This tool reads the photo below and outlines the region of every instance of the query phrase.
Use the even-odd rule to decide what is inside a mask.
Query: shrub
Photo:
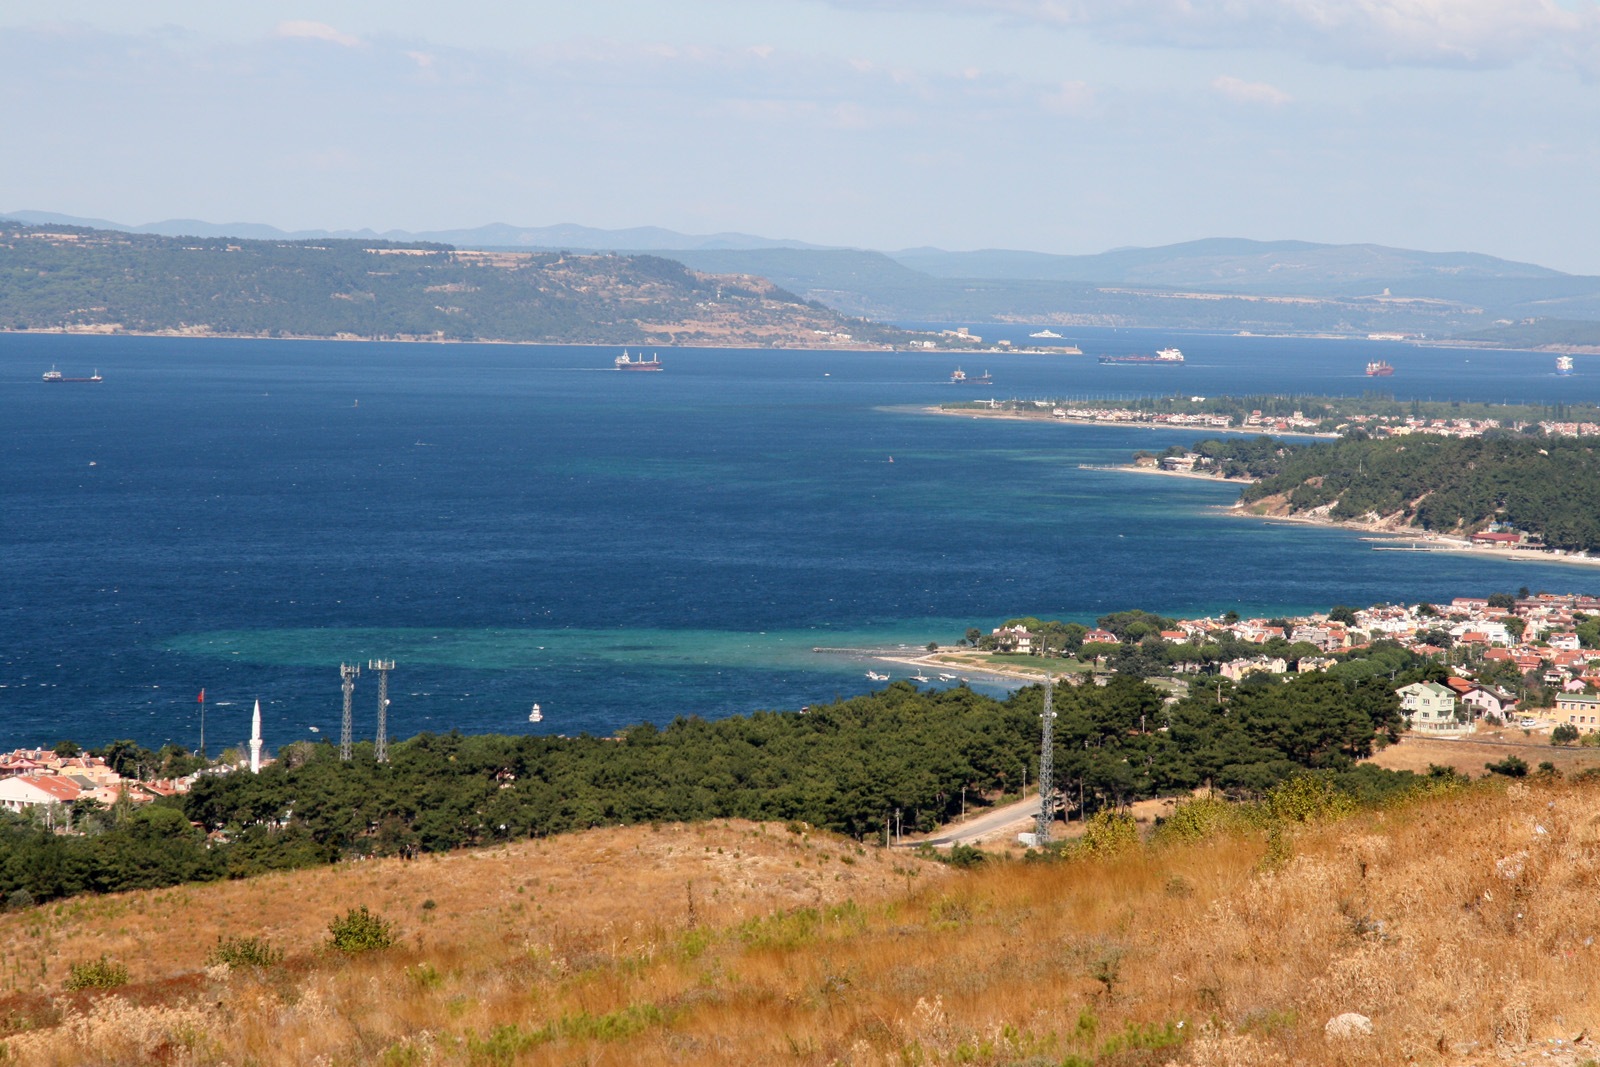
[[[947,851],[937,849],[929,845],[919,845],[914,851],[917,857],[959,868],[968,869],[982,866],[990,857],[979,847],[957,843]]]
[[[271,947],[264,939],[256,937],[226,939],[219,937],[217,945],[205,961],[209,965],[225,965],[232,969],[248,967],[269,967],[282,962],[283,953]]]
[[[1114,854],[1139,845],[1139,834],[1137,825],[1132,817],[1123,813],[1103,810],[1091,816],[1086,825],[1079,846],[1083,852],[1098,854]]]
[[[1236,807],[1222,798],[1206,796],[1180,802],[1169,817],[1159,823],[1155,836],[1157,840],[1172,841],[1196,841],[1224,831],[1239,828],[1244,821]]]
[[[1485,763],[1485,768],[1493,774],[1511,777],[1525,777],[1529,770],[1527,763],[1515,755],[1511,755],[1500,761],[1493,763]]]
[[[1296,774],[1278,784],[1267,793],[1264,804],[1267,814],[1275,821],[1307,823],[1346,816],[1356,809],[1354,798],[1340,790],[1325,776],[1314,773]]]
[[[68,991],[75,991],[85,989],[108,989],[125,985],[129,979],[129,973],[125,965],[110,962],[103,954],[98,960],[71,965],[64,987]]]
[[[358,908],[352,908],[343,916],[331,920],[328,925],[330,936],[329,945],[335,950],[349,954],[388,948],[394,944],[396,939],[393,923],[371,913],[363,904]]]
[[[1552,744],[1559,745],[1573,744],[1579,740],[1579,732],[1574,724],[1562,723],[1554,727],[1550,736]]]

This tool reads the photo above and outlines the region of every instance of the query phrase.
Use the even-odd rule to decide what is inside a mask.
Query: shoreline
[[[1037,669],[1008,664],[998,665],[981,665],[959,658],[965,655],[977,656],[983,653],[940,650],[932,653],[923,652],[915,655],[879,654],[873,657],[878,661],[916,668],[920,671],[932,668],[937,673],[959,673],[982,674],[1010,681],[1033,683],[1044,681],[1047,673],[1043,668]],[[1049,672],[1058,676],[1067,672]]]
[[[55,336],[81,338],[148,338],[176,340],[240,340],[261,341],[451,345],[492,345],[612,349],[623,348],[708,349],[762,351],[805,351],[809,352],[926,354],[943,356],[966,354],[971,349],[911,349],[893,345],[869,345],[858,342],[832,345],[795,342],[770,343],[753,342],[680,344],[676,342],[626,341],[606,341],[516,340],[483,338],[465,339],[411,336],[299,335],[272,335],[237,333],[196,332],[180,330],[151,331],[44,328],[23,330],[0,328],[0,335],[29,336]]]
[[[1477,558],[1590,567],[1600,566],[1600,557],[1580,555],[1558,550],[1546,551],[1492,546],[1474,545],[1466,538],[1418,529],[1411,531],[1305,515],[1277,515],[1254,513],[1238,503],[1217,508],[1218,513],[1232,517],[1262,521],[1346,530],[1368,535],[1363,539],[1418,542],[1429,547],[1406,549],[1374,546],[1374,550],[1452,553]]]
[[[1233,435],[1306,438],[1324,440],[1339,440],[1340,434],[1314,431],[1275,431],[1265,428],[1190,426],[1139,420],[1123,421],[1061,417],[1046,414],[982,409],[953,409],[941,406],[919,408],[926,413],[959,417],[966,416],[1004,420],[1133,429],[1178,431],[1208,435],[1226,434]]]
[[[1098,466],[1086,464],[1079,464],[1079,469],[1145,474],[1229,484],[1247,485],[1256,484],[1256,479],[1244,477],[1231,477],[1192,471],[1182,471],[1166,470],[1159,467],[1143,467],[1135,465],[1116,465]]]

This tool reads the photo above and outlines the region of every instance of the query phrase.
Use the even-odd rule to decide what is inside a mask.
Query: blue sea
[[[944,643],[1019,614],[1079,620],[1134,606],[1172,614],[1271,614],[1529,588],[1595,591],[1600,574],[1581,568],[1378,551],[1354,533],[1223,517],[1235,487],[1082,468],[1126,461],[1133,450],[1188,443],[1195,434],[944,417],[918,409],[958,397],[1122,397],[1153,393],[1362,393],[1368,359],[1389,359],[1398,372],[1379,386],[1404,398],[1600,401],[1600,361],[1579,357],[1577,375],[1557,379],[1549,355],[1417,348],[1404,344],[1063,329],[1087,357],[662,349],[662,374],[613,372],[614,348],[0,335],[0,747],[123,738],[198,746],[202,687],[210,752],[247,737],[251,703],[261,700],[268,746],[339,735],[339,663],[392,658],[390,736],[423,731],[609,733],[628,723],[798,707],[871,689],[863,656],[811,650]],[[1177,343],[1189,357],[1185,367],[1101,366],[1091,357]],[[378,698],[370,673],[356,683],[357,735],[371,737]],[[43,385],[50,367],[105,377],[99,385]],[[949,384],[955,366],[994,375],[991,388]],[[1028,326],[973,329],[1022,342]]]

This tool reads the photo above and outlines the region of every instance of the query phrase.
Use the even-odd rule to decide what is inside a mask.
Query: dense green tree
[[[346,763],[332,744],[301,745],[259,774],[204,775],[184,799],[84,814],[84,835],[61,836],[24,817],[0,816],[0,900],[19,893],[39,902],[69,895],[248,875],[362,855],[439,851],[608,824],[732,817],[809,823],[866,839],[880,831],[886,814],[898,811],[908,829],[930,829],[959,813],[964,786],[969,807],[990,802],[1036,778],[1044,691],[1034,685],[1000,702],[960,687],[929,693],[898,681],[873,694],[797,712],[763,712],[711,722],[687,716],[662,727],[641,723],[610,738],[425,734],[391,745],[391,762],[377,764],[370,744],[360,744]],[[1175,703],[1141,679],[1120,673],[1105,684],[1057,685],[1054,698],[1057,781],[1066,809],[1079,815],[1205,784],[1255,794],[1308,767],[1342,773],[1403,725],[1388,674],[1346,678],[1329,673],[1290,678],[1255,676],[1238,686],[1216,677]],[[1162,643],[1149,639],[1123,647],[1154,652]],[[119,746],[118,759],[140,758],[129,746]]]

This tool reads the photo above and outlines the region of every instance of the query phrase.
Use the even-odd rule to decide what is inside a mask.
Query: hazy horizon
[[[1007,249],[1078,255],[1224,236],[1479,253],[1580,274],[1600,274],[1600,146],[1573,131],[1600,128],[1600,4],[1593,0],[1237,0],[769,0],[687,0],[675,6],[601,0],[570,10],[492,2],[450,11],[411,1],[322,0],[293,9],[237,9],[188,0],[155,0],[131,7],[98,0],[15,0],[0,17],[0,67],[13,150],[0,180],[0,205],[131,224],[186,218],[304,230],[442,231],[485,226],[660,227],[691,235],[734,232],[835,247]]]

